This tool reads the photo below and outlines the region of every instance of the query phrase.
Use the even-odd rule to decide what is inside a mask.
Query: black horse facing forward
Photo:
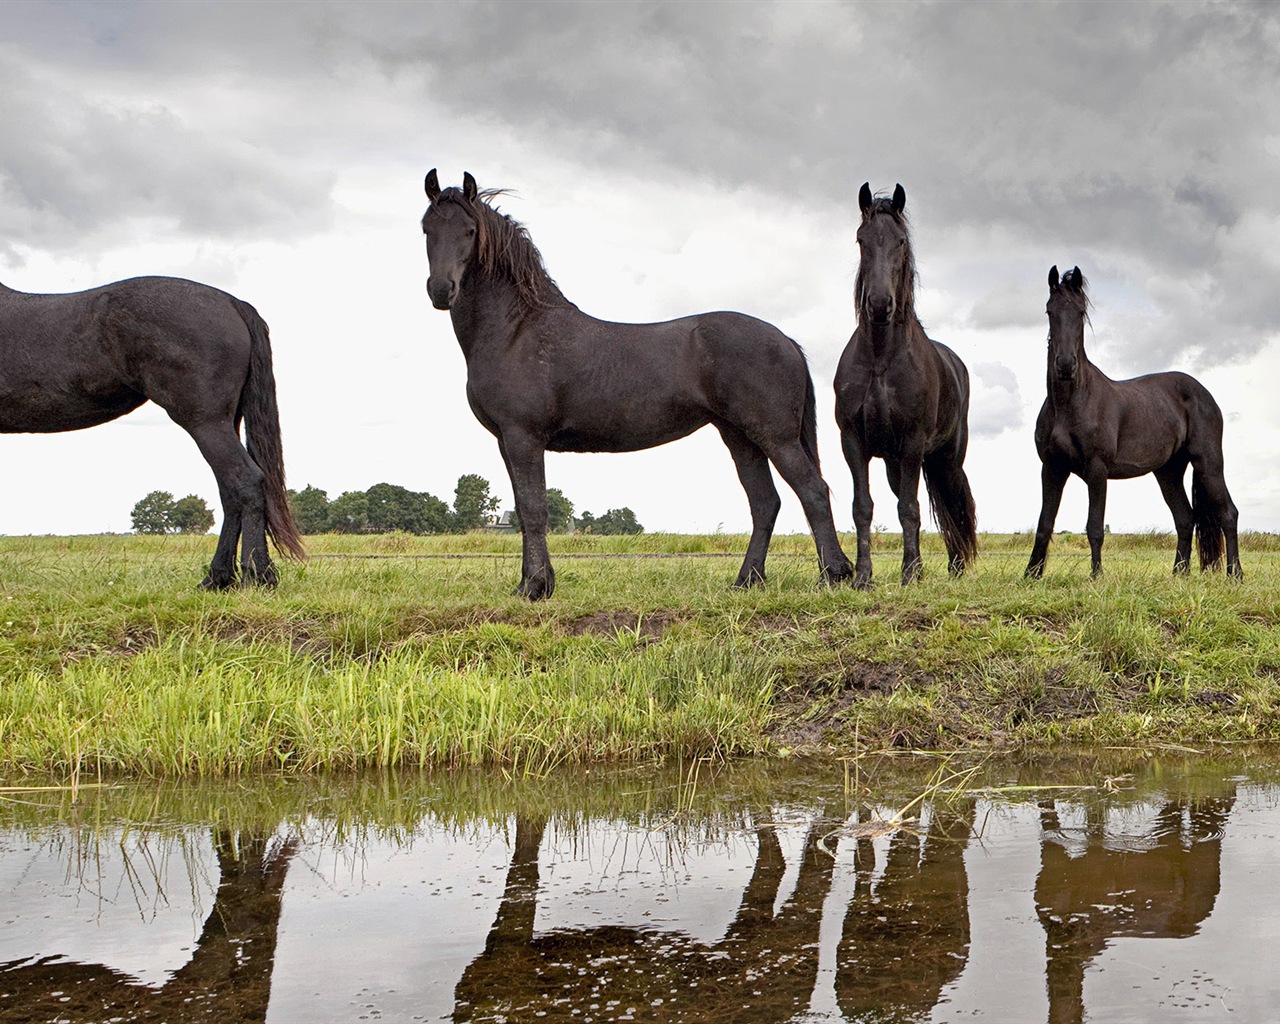
[[[853,574],[836,536],[828,492],[818,464],[814,388],[801,348],[772,325],[736,312],[711,312],[653,325],[613,323],[589,317],[566,299],[549,276],[525,228],[489,204],[502,190],[478,191],[474,178],[466,173],[462,187],[441,189],[434,168],[424,180],[430,204],[422,220],[429,263],[428,293],[436,309],[448,310],[467,365],[467,396],[477,418],[496,438],[511,480],[523,538],[522,576],[517,592],[535,600],[551,595],[555,583],[546,543],[545,451],[618,452],[651,448],[685,436],[707,424],[714,424],[730,451],[750,505],[754,530],[735,585],[749,586],[765,579],[765,560],[780,502],[770,471],[770,461],[799,496],[814,536],[822,578],[835,582]]]
[[[144,276],[73,294],[25,294],[0,285],[0,433],[49,433],[76,430],[102,424],[132,411],[150,398],[191,435],[214,473],[225,519],[203,587],[222,590],[236,583],[236,552],[240,545],[240,580],[273,586],[278,580],[268,552],[267,537],[291,557],[305,556],[287,501],[275,385],[267,325],[251,305],[215,288],[182,279]],[[242,420],[246,428],[247,449],[238,436]]]
[[[870,587],[872,572],[870,541],[873,505],[869,487],[870,458],[883,458],[903,532],[902,584],[913,582],[921,573],[919,483],[922,472],[932,508],[947,550],[949,572],[958,576],[977,555],[976,511],[963,465],[968,441],[969,376],[965,365],[950,348],[927,337],[914,311],[915,266],[905,214],[905,190],[897,184],[892,198],[874,198],[867,182],[858,193],[862,221],[857,233],[860,262],[855,284],[857,326],[839,361],[835,379],[836,411],[844,453],[854,480],[853,514],[857,533],[856,587]]]
[[[1087,282],[1077,266],[1060,278],[1056,265],[1049,271],[1047,396],[1038,417],[1034,440],[1042,463],[1042,508],[1026,577],[1040,578],[1066,480],[1073,472],[1087,483],[1089,503],[1086,532],[1091,546],[1092,574],[1100,574],[1107,482],[1153,473],[1174,518],[1177,537],[1174,573],[1188,573],[1193,532],[1197,540],[1202,570],[1222,563],[1224,544],[1228,574],[1242,577],[1237,540],[1237,510],[1226,487],[1223,468],[1223,417],[1215,400],[1205,387],[1184,372],[1160,372],[1122,381],[1112,381],[1089,361],[1084,349],[1084,326],[1088,316]],[[1192,467],[1192,499],[1188,501],[1183,481],[1188,464]]]

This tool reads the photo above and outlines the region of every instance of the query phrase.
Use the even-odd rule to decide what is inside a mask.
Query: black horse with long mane
[[[1193,377],[1181,372],[1161,372],[1115,382],[1092,364],[1084,350],[1084,326],[1088,318],[1087,282],[1077,266],[1060,277],[1056,265],[1049,271],[1047,396],[1038,417],[1034,440],[1042,463],[1042,507],[1026,577],[1040,578],[1066,480],[1074,472],[1088,485],[1089,505],[1086,530],[1091,549],[1092,574],[1100,574],[1107,481],[1154,474],[1174,518],[1177,537],[1174,573],[1188,573],[1193,532],[1197,540],[1202,570],[1220,566],[1225,551],[1228,574],[1242,577],[1237,538],[1237,511],[1225,484],[1222,446],[1223,416],[1211,393]],[[1183,482],[1188,465],[1192,466],[1192,497],[1189,502]]]
[[[203,587],[222,590],[236,583],[236,552],[240,545],[240,580],[273,586],[278,580],[267,549],[267,536],[286,554],[302,559],[304,552],[287,500],[273,366],[267,325],[250,304],[209,286],[177,278],[142,277],[68,294],[28,294],[0,285],[0,433],[49,433],[76,430],[102,424],[132,411],[150,398],[191,435],[215,475],[225,518]],[[242,420],[246,429],[247,449],[239,437]]]
[[[889,483],[898,500],[897,510],[903,533],[902,584],[910,583],[921,574],[919,484],[922,472],[933,511],[948,553],[948,571],[957,576],[977,556],[976,511],[963,465],[968,441],[969,376],[965,365],[949,347],[928,338],[914,310],[915,265],[905,213],[906,192],[899,183],[891,198],[873,196],[867,182],[858,193],[862,220],[856,235],[861,259],[855,283],[857,326],[839,361],[835,379],[836,415],[854,486],[853,514],[857,533],[856,587],[870,587],[872,572],[870,541],[873,506],[869,485],[870,458],[883,458]]]
[[[422,220],[429,263],[428,293],[436,309],[448,310],[467,365],[467,396],[477,418],[496,438],[511,480],[523,538],[522,576],[517,592],[533,600],[551,595],[555,583],[546,543],[545,451],[618,452],[651,448],[685,436],[707,424],[714,424],[730,451],[750,505],[754,530],[735,585],[749,586],[765,579],[765,560],[780,502],[770,471],[770,461],[799,496],[814,536],[822,578],[832,583],[853,573],[839,543],[818,458],[814,388],[800,347],[772,325],[736,312],[711,312],[653,325],[612,323],[586,316],[559,291],[524,227],[489,204],[502,190],[479,191],[472,175],[465,173],[462,187],[441,189],[434,168],[424,179],[430,204]]]

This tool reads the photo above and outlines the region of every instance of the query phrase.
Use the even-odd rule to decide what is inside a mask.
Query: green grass
[[[212,552],[212,538],[75,537],[0,538],[0,773],[226,775],[251,771],[497,765],[522,773],[560,765],[806,751],[1153,743],[1197,745],[1280,738],[1280,537],[1244,537],[1245,581],[1235,584],[1218,573],[1171,577],[1172,538],[1158,535],[1108,537],[1103,578],[1091,581],[1083,537],[1056,536],[1044,580],[1023,583],[1028,536],[984,536],[981,562],[962,580],[947,577],[936,535],[926,537],[926,576],[910,589],[896,585],[900,537],[876,538],[876,586],[871,592],[819,588],[811,540],[801,535],[775,538],[766,585],[743,593],[732,589],[745,536],[552,537],[558,588],[552,599],[534,605],[510,595],[519,573],[519,538],[476,534],[462,537],[311,537],[311,561],[284,565],[279,589],[210,594],[194,588]]]

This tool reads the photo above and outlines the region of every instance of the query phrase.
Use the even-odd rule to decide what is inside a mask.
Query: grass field
[[[879,535],[873,591],[819,588],[812,544],[805,536],[775,538],[767,585],[743,593],[730,588],[747,538],[738,536],[554,537],[558,589],[551,600],[533,605],[511,595],[519,570],[519,540],[514,536],[310,538],[308,563],[285,564],[277,591],[198,592],[214,538],[81,537],[0,538],[0,775],[221,775],[253,771],[493,764],[521,773],[567,763],[909,747],[1169,744],[1191,746],[1280,738],[1280,537],[1253,534],[1242,541],[1246,580],[1232,584],[1219,573],[1173,578],[1171,537],[1109,536],[1104,578],[1092,581],[1083,537],[1057,536],[1043,581],[1023,583],[1029,536],[983,536],[983,558],[964,579],[949,579],[936,535],[926,537],[926,577],[910,589],[896,585],[899,537]]]

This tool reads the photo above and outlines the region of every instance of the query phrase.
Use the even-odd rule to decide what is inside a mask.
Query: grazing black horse
[[[969,378],[965,365],[951,349],[928,338],[914,311],[915,266],[905,214],[905,190],[897,184],[892,198],[874,198],[867,182],[858,193],[862,222],[857,233],[860,262],[855,284],[857,326],[839,361],[835,379],[836,411],[844,453],[854,479],[853,515],[857,532],[856,587],[867,588],[871,581],[870,533],[873,508],[868,475],[870,458],[883,458],[890,487],[898,499],[898,514],[903,532],[902,584],[910,583],[921,575],[919,482],[922,471],[931,506],[946,545],[949,571],[958,576],[977,555],[976,511],[963,465],[968,441]]]
[[[535,600],[551,595],[555,583],[545,538],[547,522],[544,451],[617,452],[651,448],[687,435],[709,423],[716,427],[730,451],[749,501],[754,530],[736,584],[745,587],[765,580],[765,558],[780,504],[769,466],[770,460],[798,495],[814,535],[822,577],[832,583],[853,573],[838,541],[817,453],[814,389],[801,348],[773,326],[736,312],[712,312],[653,325],[605,322],[586,315],[565,298],[548,274],[525,228],[488,204],[501,190],[478,191],[474,178],[466,173],[462,188],[441,189],[434,168],[424,179],[430,204],[422,220],[430,268],[427,290],[436,309],[448,310],[467,365],[467,395],[476,417],[496,437],[511,480],[523,538],[522,576],[517,592]]]
[[[1228,574],[1242,577],[1237,544],[1237,511],[1225,484],[1222,447],[1223,417],[1216,402],[1205,387],[1184,372],[1160,372],[1122,381],[1112,381],[1089,361],[1084,349],[1084,329],[1089,307],[1085,279],[1077,266],[1060,278],[1056,265],[1049,271],[1047,396],[1036,423],[1035,442],[1042,464],[1042,508],[1026,577],[1040,578],[1066,480],[1074,472],[1088,485],[1089,505],[1086,531],[1091,546],[1093,576],[1100,574],[1107,481],[1154,474],[1173,515],[1178,539],[1173,572],[1188,573],[1193,530],[1197,539],[1202,569],[1217,567],[1222,562],[1224,538]],[[1192,498],[1189,502],[1182,482],[1189,463],[1192,468]]]
[[[268,327],[251,305],[217,289],[188,280],[144,276],[69,294],[27,294],[0,285],[0,433],[48,433],[76,430],[108,422],[152,400],[192,436],[216,477],[225,520],[203,587],[222,590],[236,582],[236,547],[242,540],[240,565],[242,582],[274,585],[278,579],[267,549],[268,534],[282,551],[300,559],[305,555],[287,503],[280,431]],[[247,449],[238,436],[242,419],[247,433]]]

